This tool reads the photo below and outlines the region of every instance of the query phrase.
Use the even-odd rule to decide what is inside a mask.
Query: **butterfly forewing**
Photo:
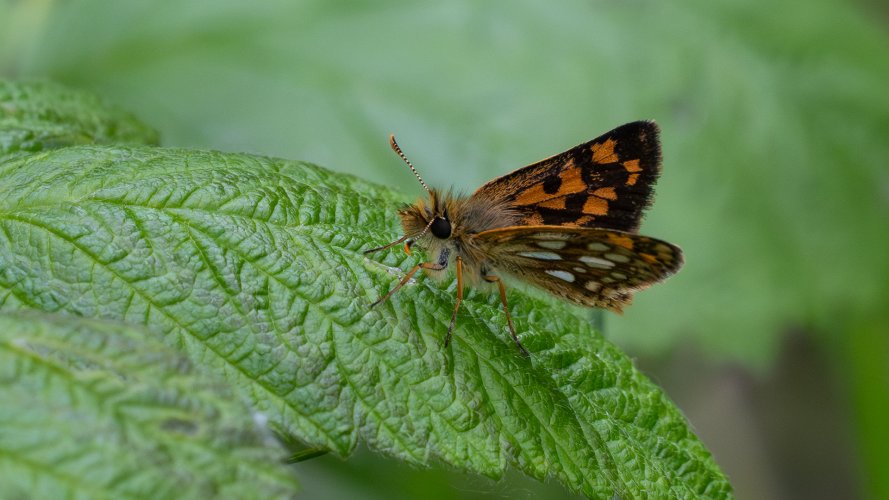
[[[582,305],[608,308],[619,311],[631,300],[632,292],[645,288],[675,273],[682,264],[681,249],[666,242],[632,233],[598,228],[579,228],[544,226],[517,226],[483,232],[476,235],[476,240],[489,255],[495,266],[552,293]]]
[[[519,223],[527,225],[550,225],[576,227],[597,227],[632,232],[637,230],[643,212],[650,204],[654,185],[660,172],[659,129],[653,121],[638,121],[621,126],[591,141],[488,182],[476,191],[472,196],[506,204],[521,217]]]

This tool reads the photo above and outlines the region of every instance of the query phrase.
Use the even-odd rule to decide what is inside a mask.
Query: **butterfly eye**
[[[446,219],[442,217],[437,217],[432,223],[430,229],[431,233],[436,237],[440,239],[447,239],[451,234],[451,226],[450,222]]]

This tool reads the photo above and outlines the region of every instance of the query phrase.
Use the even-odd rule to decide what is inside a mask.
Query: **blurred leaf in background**
[[[795,329],[817,346],[816,355],[829,359],[824,377],[841,395],[838,405],[851,404],[846,418],[856,423],[860,464],[871,492],[889,493],[888,437],[879,422],[888,421],[889,351],[886,341],[889,307],[889,32],[885,6],[836,0],[752,2],[565,1],[555,4],[522,0],[491,2],[321,2],[117,2],[0,1],[0,73],[7,77],[45,77],[94,91],[129,109],[163,132],[162,144],[260,153],[307,160],[419,194],[416,184],[387,148],[386,135],[392,131],[429,183],[469,191],[489,179],[593,137],[621,123],[642,118],[657,119],[663,130],[665,164],[657,198],[642,231],[681,244],[687,255],[687,267],[666,285],[641,293],[624,318],[608,317],[607,332],[632,353],[661,358],[687,346],[716,363],[734,362],[765,377],[774,373],[785,332]],[[735,483],[739,495],[754,488]]]

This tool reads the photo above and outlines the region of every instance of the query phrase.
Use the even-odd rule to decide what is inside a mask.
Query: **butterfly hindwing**
[[[633,233],[597,228],[577,228],[558,226],[514,226],[475,234],[476,241],[488,252],[495,269],[503,270],[559,296],[581,305],[599,307],[619,311],[632,300],[632,292],[643,289],[672,275],[681,267],[683,260],[681,249],[663,241]]]
[[[654,185],[659,175],[661,158],[658,126],[652,121],[637,121],[619,127],[593,140],[577,146],[565,152],[540,161],[488,182],[476,191],[472,196],[505,203],[521,216],[520,223],[528,225],[548,225],[578,227],[598,227],[631,232],[637,230],[643,211],[650,205]]]

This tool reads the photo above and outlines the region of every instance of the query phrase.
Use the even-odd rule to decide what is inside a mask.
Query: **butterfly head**
[[[429,199],[422,199],[412,205],[406,207],[399,212],[405,234],[412,235],[412,239],[417,240],[428,237],[438,240],[447,240],[453,236],[455,227],[446,204],[447,197],[431,189]]]
[[[428,203],[422,200],[411,206],[400,211],[403,226],[407,235],[415,235],[411,241],[425,236],[429,234],[433,237],[440,240],[446,240],[451,237],[453,227],[444,203],[446,198],[428,187],[396,142],[394,135],[390,135],[390,146],[404,161],[430,196]]]
[[[414,204],[406,206],[398,212],[401,219],[404,235],[397,240],[387,245],[365,251],[366,254],[386,249],[406,241],[404,250],[410,254],[410,248],[417,242],[422,242],[422,247],[438,247],[456,235],[454,222],[450,215],[455,210],[449,210],[449,206],[456,208],[453,204],[453,197],[450,193],[442,194],[429,188],[395,141],[394,135],[390,135],[390,146],[402,159],[414,174],[422,186],[429,193],[429,198],[420,200]]]

